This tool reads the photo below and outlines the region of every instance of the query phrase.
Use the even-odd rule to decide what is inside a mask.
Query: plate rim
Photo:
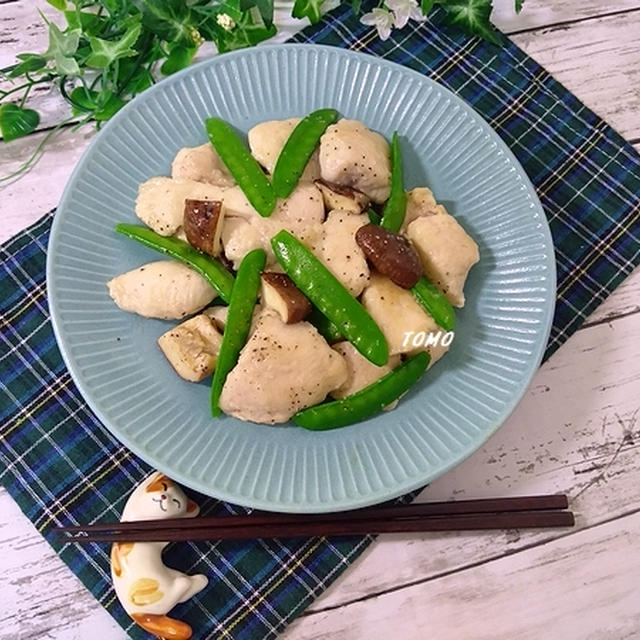
[[[118,432],[106,417],[88,389],[64,339],[61,314],[56,301],[56,287],[49,285],[55,282],[53,253],[64,222],[64,212],[73,193],[73,187],[97,142],[102,138],[144,100],[197,71],[198,69],[219,64],[221,60],[228,60],[254,54],[258,51],[314,49],[322,53],[349,57],[364,58],[370,63],[405,73],[445,94],[452,102],[475,117],[476,123],[518,171],[520,180],[525,189],[541,223],[540,228],[548,250],[545,279],[548,300],[542,305],[544,316],[544,331],[528,364],[527,374],[522,376],[518,392],[513,394],[493,423],[492,427],[483,432],[480,439],[474,439],[473,446],[452,458],[432,472],[417,479],[408,476],[408,481],[396,487],[393,491],[373,491],[364,498],[350,498],[318,504],[291,501],[283,505],[267,499],[235,495],[224,489],[213,488],[175,469],[161,469],[182,485],[220,500],[245,507],[292,513],[319,513],[347,510],[369,506],[399,497],[423,487],[458,465],[482,447],[487,441],[507,420],[527,392],[544,356],[552,326],[557,290],[557,279],[554,244],[547,218],[530,178],[508,145],[472,105],[443,84],[415,70],[377,56],[344,48],[310,43],[287,43],[283,44],[266,44],[217,55],[194,64],[164,79],[148,89],[122,108],[94,137],[77,162],[68,179],[53,219],[47,250],[46,267],[47,295],[53,332],[64,362],[83,399],[102,424],[115,439],[152,467],[157,468],[157,463],[151,458],[127,436]]]

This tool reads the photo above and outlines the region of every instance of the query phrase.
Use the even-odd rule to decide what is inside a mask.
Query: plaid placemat
[[[318,25],[298,34],[293,40],[346,47],[381,56],[413,68],[446,85],[471,103],[494,127],[518,157],[536,187],[551,225],[557,260],[559,294],[547,358],[640,261],[640,159],[626,142],[514,45],[499,49],[437,24],[439,15],[421,25],[411,25],[382,43],[372,29],[360,25],[348,8],[337,8]],[[0,276],[0,388],[0,480],[33,523],[98,600],[135,639],[145,637],[124,614],[112,590],[105,548],[57,545],[50,534],[52,523],[73,521],[116,520],[130,491],[150,470],[101,427],[80,396],[62,362],[51,329],[46,299],[45,258],[51,214],[3,246]],[[272,639],[343,571],[371,539],[353,538],[182,544],[170,549],[167,562],[189,573],[201,572],[210,576],[210,587],[175,610],[172,615],[193,625],[196,638]],[[194,495],[206,514],[242,511],[236,507]]]

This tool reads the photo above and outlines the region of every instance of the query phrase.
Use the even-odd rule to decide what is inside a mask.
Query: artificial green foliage
[[[130,100],[163,76],[171,74],[189,66],[204,42],[212,42],[220,53],[255,45],[275,35],[277,28],[273,23],[274,0],[46,0],[58,10],[60,19],[50,22],[40,13],[48,28],[48,46],[44,52],[25,52],[17,55],[15,64],[0,70],[0,132],[6,141],[30,134],[38,125],[41,119],[36,111],[26,107],[32,89],[38,85],[53,85],[70,105],[73,118],[78,122],[94,121],[98,126],[113,115]],[[502,38],[490,22],[493,0],[416,0],[421,11],[426,16],[438,7],[447,22],[498,45]],[[326,7],[325,0],[294,0],[292,17],[308,19],[312,24],[319,21]],[[364,11],[362,0],[345,0],[357,15]],[[525,0],[514,0],[514,8],[519,13]]]

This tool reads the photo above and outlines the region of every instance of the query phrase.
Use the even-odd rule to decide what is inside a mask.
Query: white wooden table
[[[369,639],[420,640],[424,638],[490,640],[538,639],[613,640],[640,638],[640,421],[640,271],[634,272],[537,374],[528,392],[508,422],[475,455],[431,485],[420,498],[425,500],[557,492],[568,492],[578,519],[575,530],[565,531],[381,536],[366,553],[283,634],[289,640]],[[640,0],[622,0],[614,4],[598,0],[527,0],[521,16],[511,14],[511,0],[499,0],[495,20],[516,42],[640,149]],[[0,492],[0,639],[37,638],[110,640],[124,637],[122,631],[50,549],[4,490]],[[68,131],[57,137],[34,171],[2,189],[0,196],[0,241],[4,241],[55,206],[69,174],[93,136],[90,126],[75,132]],[[0,4],[0,66],[11,63],[13,53],[42,50],[45,38],[33,5],[54,13],[42,0],[14,0]],[[42,131],[0,148],[0,176],[14,170],[47,133]],[[60,114],[60,104],[53,96],[40,97],[44,128]]]

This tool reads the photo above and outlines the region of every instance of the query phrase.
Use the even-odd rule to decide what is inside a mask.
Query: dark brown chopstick
[[[303,536],[348,535],[398,532],[475,530],[488,529],[574,526],[573,513],[561,510],[569,506],[565,495],[553,495],[415,504],[368,508],[343,512],[305,515],[270,513],[263,512],[237,516],[226,516],[190,519],[155,520],[115,523],[101,523],[55,528],[55,533],[76,534],[66,540],[77,542],[116,542],[244,539],[249,538],[279,538]]]
[[[202,517],[195,519],[151,520],[58,527],[56,531],[71,533],[85,531],[146,531],[158,528],[189,529],[223,526],[236,526],[241,527],[291,523],[337,521],[358,519],[415,517],[508,512],[564,509],[568,507],[567,495],[541,495],[536,496],[497,498],[457,501],[417,503],[366,508],[339,512],[315,514],[292,514],[268,512],[254,512],[248,515],[241,515],[210,517]]]

